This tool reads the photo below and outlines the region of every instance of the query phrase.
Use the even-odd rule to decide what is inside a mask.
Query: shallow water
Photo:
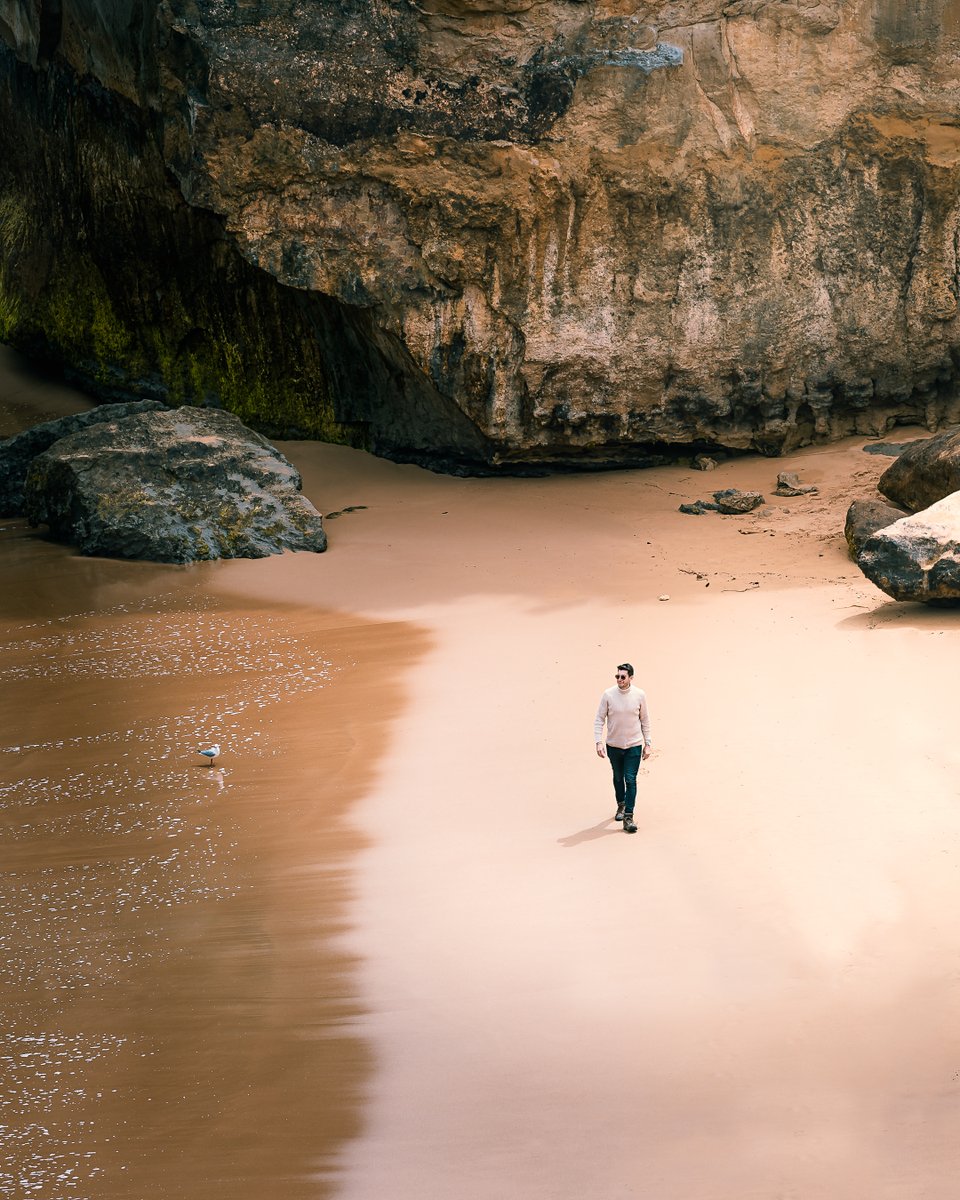
[[[354,1134],[370,1056],[351,1025],[358,1013],[351,959],[338,948],[347,897],[346,864],[362,837],[344,818],[375,758],[359,730],[344,751],[341,713],[358,684],[358,665],[376,671],[380,655],[403,658],[396,631],[310,608],[222,600],[208,586],[212,571],[83,560],[9,520],[0,531],[4,583],[0,633],[0,832],[5,861],[0,881],[0,1064],[0,1197],[84,1198],[321,1196],[329,1192],[341,1141]],[[223,754],[212,768],[195,751],[215,740]]]

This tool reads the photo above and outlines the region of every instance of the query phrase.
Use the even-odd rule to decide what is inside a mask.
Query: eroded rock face
[[[334,422],[365,425],[372,448],[401,457],[509,465],[636,462],[667,445],[774,451],[852,432],[880,434],[898,420],[936,425],[960,419],[955,383],[958,358],[957,261],[960,166],[959,106],[960,0],[800,5],[756,0],[640,3],[509,0],[354,0],[309,6],[293,0],[150,7],[133,0],[0,1],[0,29],[42,91],[55,59],[124,98],[124,121],[139,121],[188,205],[217,214],[240,255],[285,287],[334,303],[349,329],[362,327],[379,363],[374,401],[328,379]]]
[[[53,536],[78,547],[85,554],[175,563],[222,558],[259,558],[289,550],[325,551],[327,545],[321,516],[300,491],[301,479],[295,467],[266,440],[244,426],[233,414],[184,407],[176,410],[144,413],[95,424],[61,439],[32,461],[25,487],[25,512],[32,525],[47,524]]]

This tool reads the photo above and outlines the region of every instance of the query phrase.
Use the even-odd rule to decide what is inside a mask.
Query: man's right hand
[[[606,757],[605,747],[602,742],[596,742],[596,752],[599,757],[604,758]]]

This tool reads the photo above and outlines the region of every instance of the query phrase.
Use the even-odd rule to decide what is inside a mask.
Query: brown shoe
[[[637,833],[637,827],[635,823],[632,814],[625,814],[623,821],[623,831],[627,833]]]

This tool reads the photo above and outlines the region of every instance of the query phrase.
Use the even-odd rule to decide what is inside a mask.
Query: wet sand
[[[265,603],[217,594],[217,563],[188,568],[85,559],[29,530],[23,521],[3,521],[0,530],[3,582],[0,616],[0,839],[4,848],[0,1054],[3,1078],[0,1196],[139,1200],[143,1197],[317,1197],[331,1194],[336,1151],[359,1131],[372,1050],[356,1026],[363,1009],[354,954],[343,942],[354,885],[351,865],[368,835],[351,816],[366,792],[402,690],[396,678],[383,680],[384,713],[345,732],[343,714],[359,709],[364,678],[388,663],[401,677],[423,651],[424,634],[393,621],[368,622],[317,603],[288,604],[278,591]],[[89,406],[79,394],[35,375],[8,351],[0,356],[0,420],[15,428]],[[215,739],[223,743],[223,756],[212,769],[195,752]]]
[[[417,636],[308,609],[221,603],[201,571],[132,571],[122,564],[89,564],[49,546],[27,548],[23,561],[12,538],[0,536],[9,582],[28,562],[34,586],[49,591],[57,575],[56,602],[2,621],[3,728],[0,797],[2,843],[4,1065],[8,1088],[0,1195],[119,1197],[313,1197],[326,1194],[331,1152],[359,1130],[359,1106],[371,1052],[354,1027],[360,1008],[353,957],[340,943],[352,887],[348,866],[364,837],[345,817],[364,794],[375,729],[360,730],[346,750],[339,728],[341,706],[356,707],[359,673],[389,658],[406,666],[417,653]],[[226,745],[218,766],[207,768],[194,749],[217,737]]]
[[[329,552],[177,569],[82,560],[9,522],[3,531],[5,680],[2,808],[8,915],[4,1006],[16,1054],[24,1038],[66,1038],[85,1091],[46,1097],[56,1162],[29,1131],[38,1070],[17,1079],[20,1136],[4,1171],[28,1161],[40,1180],[68,1162],[78,1174],[63,1196],[341,1196],[350,1199],[629,1196],[684,1200],[952,1197],[960,1158],[955,909],[960,841],[955,703],[960,615],[889,603],[848,561],[841,531],[849,499],[867,494],[887,463],[856,440],[775,460],[738,460],[707,474],[681,468],[535,480],[456,480],[326,445],[284,444],[328,522]],[[613,824],[609,769],[592,750],[596,699],[626,657],[650,696],[657,755],[642,772],[636,837]],[[725,486],[758,487],[770,503],[748,517],[683,516],[676,506]],[[192,758],[194,739],[227,729],[221,781]],[[779,470],[821,487],[817,497],[772,498]]]

